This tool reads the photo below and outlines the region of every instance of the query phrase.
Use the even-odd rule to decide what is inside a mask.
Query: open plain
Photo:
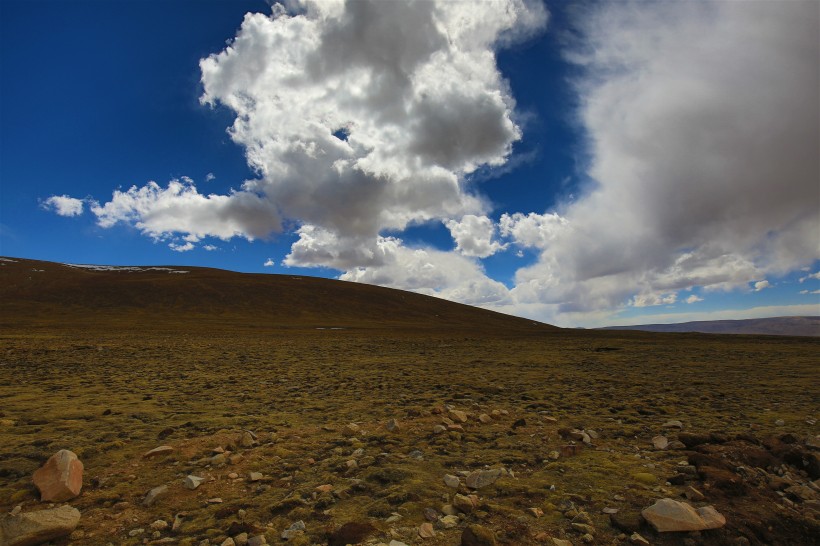
[[[670,545],[816,544],[820,535],[818,504],[819,340],[815,338],[566,330],[401,291],[321,279],[242,274],[195,268],[94,269],[6,257],[0,268],[0,510],[32,512],[51,506],[41,502],[31,475],[61,448],[73,451],[84,464],[82,492],[67,502],[82,513],[78,527],[58,544],[222,544],[250,539],[275,544],[530,544],[647,544]],[[720,529],[660,533],[639,514],[662,497],[715,508],[727,521]],[[146,502],[147,492],[167,485],[153,502]],[[185,487],[188,476],[202,479],[198,488]],[[490,533],[464,539],[466,528]]]

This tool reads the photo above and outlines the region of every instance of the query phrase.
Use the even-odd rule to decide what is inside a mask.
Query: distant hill
[[[109,324],[111,328],[194,329],[202,327],[240,325],[247,327],[319,329],[324,328],[450,329],[495,330],[559,331],[554,326],[410,292],[357,283],[294,275],[250,274],[207,268],[180,266],[81,266],[0,256],[0,326],[53,327]]]
[[[692,332],[722,334],[751,334],[805,336],[820,336],[820,316],[788,316],[779,317],[737,320],[697,321],[672,324],[655,324],[624,326],[616,326],[601,328],[607,330],[635,330],[655,332],[668,332],[673,333]]]

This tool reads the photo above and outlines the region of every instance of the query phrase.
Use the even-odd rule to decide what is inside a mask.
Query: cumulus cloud
[[[499,220],[499,231],[505,237],[511,238],[516,245],[544,250],[549,247],[549,243],[554,240],[568,228],[567,220],[555,213],[545,214],[530,213],[524,214],[519,212],[512,214],[504,213]]]
[[[59,196],[55,195],[44,200],[42,203],[43,208],[50,210],[61,216],[71,217],[83,214],[84,202],[82,199],[73,198],[66,195]]]
[[[115,190],[112,199],[104,204],[93,203],[90,211],[95,215],[100,226],[106,228],[122,223],[133,225],[147,235],[157,239],[162,239],[175,234],[185,234],[191,243],[210,235],[225,240],[239,235],[250,240],[266,236],[273,231],[279,230],[281,225],[275,205],[251,191],[237,191],[227,195],[201,195],[190,178],[170,181],[164,188],[152,181],[141,187],[133,186],[125,191]]]
[[[691,304],[699,302],[704,300],[704,298],[698,296],[698,295],[693,294],[689,296],[684,300],[687,304]]]
[[[670,294],[642,294],[634,296],[630,302],[630,305],[634,307],[644,307],[674,304],[677,300],[677,294],[674,293]]]
[[[810,274],[807,275],[800,278],[799,281],[801,284],[808,280],[814,279],[816,280],[820,280],[820,271],[818,271],[818,272]]]
[[[546,231],[538,264],[517,271],[515,292],[524,300],[560,304],[564,311],[594,310],[644,302],[643,294],[669,293],[694,286],[716,289],[739,288],[768,274],[781,274],[809,264],[820,257],[817,232],[820,216],[817,188],[818,170],[818,8],[816,2],[597,2],[581,12],[577,22],[580,39],[567,54],[583,74],[576,82],[581,101],[579,118],[589,137],[591,159],[588,174],[594,182],[578,200],[561,210],[567,225],[555,236],[552,226],[535,230],[529,241]]]
[[[754,292],[758,292],[771,287],[771,285],[768,280],[761,280],[763,281],[758,281],[754,283]]]
[[[496,228],[491,219],[486,216],[464,215],[460,221],[452,220],[447,220],[443,223],[449,229],[456,244],[456,250],[466,256],[486,258],[507,247],[493,239],[496,234]]]
[[[264,263],[263,266],[266,267],[275,267],[276,264],[272,258],[268,258]]]
[[[195,248],[194,242],[176,243],[173,242],[168,245],[170,249],[176,252],[180,252],[180,253],[189,251]]]

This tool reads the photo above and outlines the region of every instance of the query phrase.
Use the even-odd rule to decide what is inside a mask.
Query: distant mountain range
[[[676,333],[691,332],[719,334],[789,335],[794,336],[820,336],[820,316],[788,316],[780,317],[734,320],[698,321],[670,324],[655,324],[620,326],[613,326],[599,329],[610,330],[638,330],[642,331]]]

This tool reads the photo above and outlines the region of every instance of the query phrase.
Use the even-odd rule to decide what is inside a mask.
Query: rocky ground
[[[68,505],[57,516],[69,521],[78,509],[80,522],[56,544],[341,544],[444,545],[471,544],[672,544],[699,545],[816,544],[820,535],[817,341],[812,339],[569,331],[534,333],[479,331],[310,330],[268,331],[238,326],[227,332],[186,325],[171,329],[2,331],[0,345],[0,508],[9,514],[0,519],[5,542],[39,511]],[[42,502],[32,475],[62,448],[74,452],[83,465],[80,494],[64,501]]]

